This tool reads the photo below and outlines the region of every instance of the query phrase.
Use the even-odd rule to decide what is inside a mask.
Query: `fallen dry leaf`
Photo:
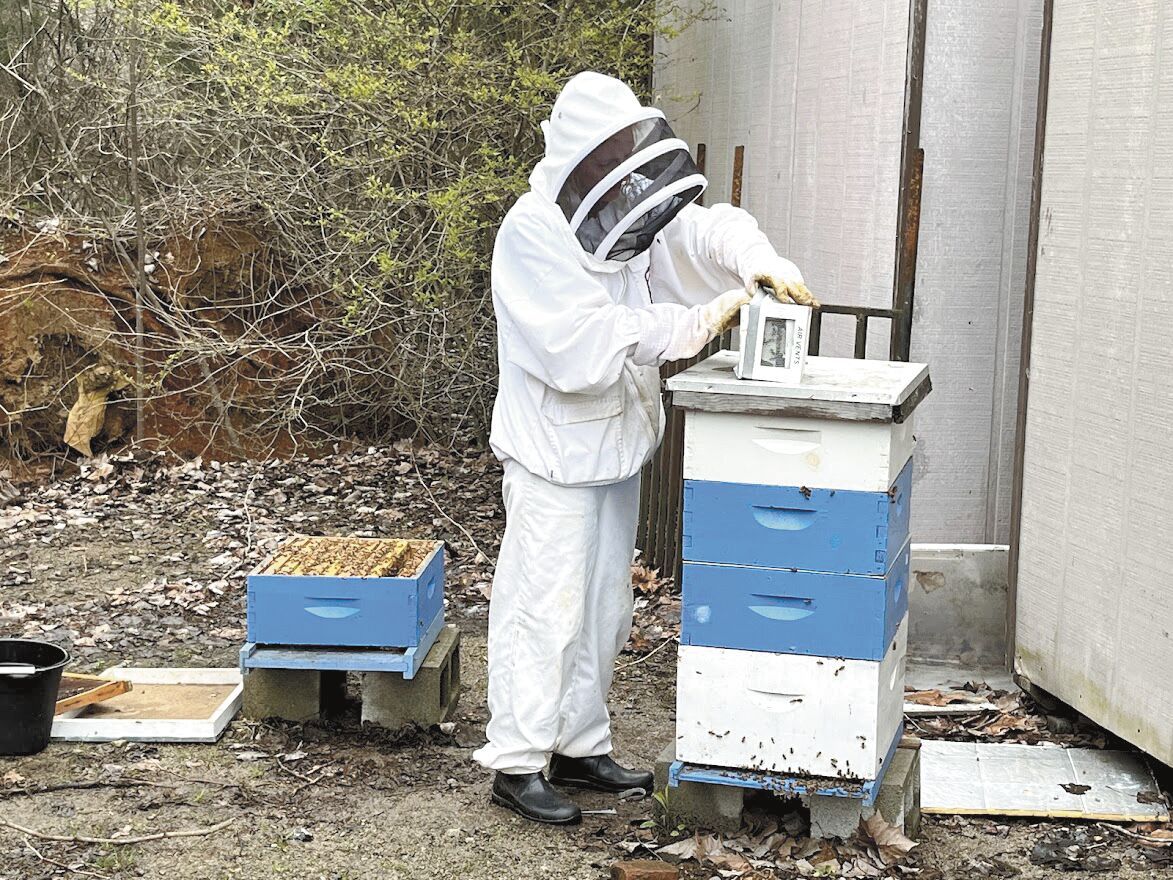
[[[981,728],[981,732],[988,736],[998,736],[1011,731],[1028,731],[1037,729],[1038,723],[1029,718],[1007,714],[1002,714],[998,718]]]
[[[641,592],[647,593],[654,592],[656,588],[658,577],[658,571],[649,568],[643,565],[636,564],[631,566],[631,573],[632,583],[635,588]]]
[[[65,443],[87,457],[92,457],[91,441],[102,429],[105,422],[108,396],[114,392],[123,390],[130,385],[130,379],[121,371],[103,364],[90,367],[80,373],[76,378],[78,397],[68,415],[63,439]]]
[[[906,691],[904,698],[905,702],[921,705],[941,707],[959,703],[985,702],[985,698],[976,694],[965,691],[942,691],[938,689],[917,691]]]
[[[721,849],[714,852],[706,854],[705,862],[712,865],[720,870],[739,874],[748,872],[753,869],[748,860],[740,854]]]
[[[656,850],[657,854],[676,858],[683,861],[697,858],[698,844],[696,837],[689,837],[668,845],[660,847]]]
[[[865,840],[875,845],[884,864],[890,866],[900,862],[917,844],[906,836],[900,829],[885,820],[880,812],[876,811],[872,816],[860,822],[859,833]]]

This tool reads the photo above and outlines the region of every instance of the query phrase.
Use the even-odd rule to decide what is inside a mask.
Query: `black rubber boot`
[[[551,758],[549,773],[550,781],[556,785],[616,793],[639,788],[650,794],[654,786],[654,776],[652,772],[628,770],[616,763],[609,754],[579,758],[573,758],[555,754]]]
[[[582,814],[579,807],[551,786],[541,772],[525,774],[506,774],[498,771],[493,782],[491,798],[494,803],[505,807],[532,821],[556,825],[569,825],[581,823]]]

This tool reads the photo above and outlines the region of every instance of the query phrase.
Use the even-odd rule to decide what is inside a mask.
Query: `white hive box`
[[[786,383],[737,380],[734,371],[736,352],[721,352],[668,380],[674,406],[686,410],[683,479],[751,484],[887,492],[914,451],[912,412],[931,388],[927,366],[920,364],[817,357],[807,358],[801,381]]]
[[[679,648],[677,704],[677,759],[690,763],[785,774],[853,779],[876,779],[901,725],[908,622],[906,617],[882,662],[692,646]]]

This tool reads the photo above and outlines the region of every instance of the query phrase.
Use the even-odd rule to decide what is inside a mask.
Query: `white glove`
[[[656,365],[671,361],[690,358],[698,354],[706,344],[725,330],[739,311],[740,307],[750,301],[751,297],[743,288],[724,292],[706,304],[688,308],[672,304],[659,304],[640,310],[641,338],[633,355],[634,362],[641,365]]]
[[[795,264],[779,256],[763,265],[752,270],[747,286],[752,296],[758,287],[764,288],[782,303],[792,302],[817,308],[821,305],[805,286],[801,272]]]

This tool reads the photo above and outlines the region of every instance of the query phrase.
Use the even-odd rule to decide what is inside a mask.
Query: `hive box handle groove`
[[[753,513],[755,520],[766,528],[780,530],[795,531],[805,529],[813,525],[817,517],[817,511],[797,508],[754,506]]]
[[[313,605],[305,606],[304,610],[311,615],[325,619],[344,619],[358,614],[360,609],[353,604],[342,604],[346,603],[357,603],[356,599],[323,598],[319,599],[311,598],[310,601],[318,601],[332,604]]]
[[[768,452],[784,455],[803,455],[814,451],[821,446],[821,431],[815,431],[765,425],[756,425],[757,430],[763,432],[763,436],[753,438],[753,443]]]
[[[790,596],[778,596],[762,594],[753,594],[754,599],[761,600],[767,604],[757,604],[749,606],[749,610],[760,616],[773,620],[784,621],[794,621],[803,619],[812,615],[815,611],[813,599],[809,598]]]

